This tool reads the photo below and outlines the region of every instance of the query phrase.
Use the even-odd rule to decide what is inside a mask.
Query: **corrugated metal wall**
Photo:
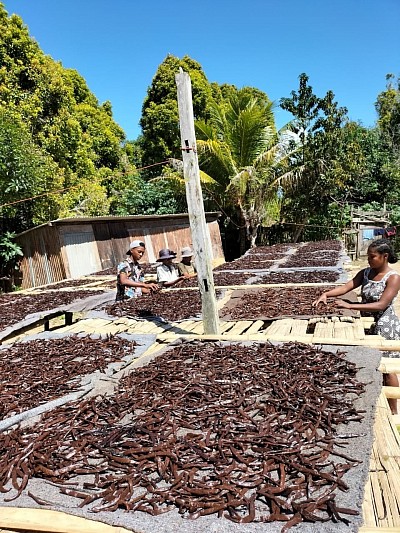
[[[22,281],[22,288],[36,287],[65,279],[69,277],[77,277],[113,267],[125,258],[130,242],[135,239],[143,240],[146,245],[146,253],[143,259],[143,263],[154,263],[161,248],[169,248],[177,252],[179,261],[181,248],[192,245],[188,215],[173,215],[169,216],[152,216],[117,218],[102,217],[94,218],[58,220],[43,226],[38,227],[17,236],[16,240],[25,253],[21,263]],[[218,222],[218,213],[207,213],[206,217],[211,239],[214,262],[224,261],[224,256]]]
[[[23,250],[24,254],[20,267],[22,274],[22,288],[29,288],[44,285],[65,279],[66,273],[61,252],[61,246],[58,229],[56,226],[49,225],[39,227],[34,231],[26,232],[18,237],[16,240]]]

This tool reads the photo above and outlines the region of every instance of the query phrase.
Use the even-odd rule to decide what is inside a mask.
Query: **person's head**
[[[190,247],[185,247],[181,249],[181,259],[182,263],[186,264],[190,264],[192,259],[193,253]]]
[[[145,243],[139,240],[135,240],[130,243],[130,249],[127,251],[127,255],[132,257],[135,261],[137,261],[141,259],[145,252]]]
[[[369,245],[367,255],[368,253],[368,261],[372,269],[373,268],[378,268],[386,263],[384,262],[392,263],[396,263],[398,259],[396,255],[390,242],[385,239],[380,239],[375,241],[374,241]]]
[[[171,264],[173,259],[176,258],[176,253],[171,250],[167,249],[161,249],[159,252],[159,256],[156,262],[160,262],[164,264],[169,265]]]

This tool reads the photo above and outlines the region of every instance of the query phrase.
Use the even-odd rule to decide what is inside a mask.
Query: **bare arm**
[[[119,276],[120,284],[124,286],[137,287],[144,288],[148,289],[152,291],[155,291],[159,289],[158,285],[155,283],[147,283],[140,281],[134,281],[130,279],[126,273],[127,272],[120,272]]]
[[[327,298],[330,297],[340,296],[345,294],[358,287],[361,286],[364,274],[364,270],[358,272],[356,276],[351,280],[350,280],[345,284],[325,292],[321,294],[319,298],[313,302],[312,306],[318,306],[320,303],[327,304]]]
[[[385,310],[396,296],[400,289],[400,275],[392,275],[387,279],[386,286],[383,293],[381,297],[378,301],[364,304],[360,303],[350,303],[339,300],[335,301],[335,305],[340,308],[353,309],[353,310],[366,311],[372,312]]]
[[[182,282],[185,278],[186,280],[186,276],[182,275],[180,276],[174,280],[173,281],[169,281],[161,282],[163,287],[170,287],[175,285],[176,284]]]

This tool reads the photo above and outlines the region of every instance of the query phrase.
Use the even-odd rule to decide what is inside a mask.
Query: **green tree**
[[[193,107],[195,118],[200,119],[207,117],[209,103],[211,99],[211,88],[199,63],[187,56],[180,59],[169,54],[158,68],[143,104],[140,123],[142,130],[142,135],[140,139],[142,154],[142,164],[145,166],[164,161],[170,158],[181,158],[182,154],[180,145],[179,118],[177,100],[177,92],[175,76],[181,68],[190,74],[192,86]],[[160,174],[160,169],[158,168],[148,170],[145,175],[153,177]]]
[[[84,79],[74,70],[65,68],[49,56],[45,55],[29,33],[21,18],[15,15],[9,16],[0,3],[0,110],[16,117],[17,122],[25,125],[29,133],[28,137],[42,157],[52,161],[54,166],[53,180],[47,175],[47,191],[73,187],[76,192],[58,200],[53,204],[59,208],[53,215],[64,213],[80,213],[83,205],[92,206],[88,211],[104,213],[112,202],[106,195],[113,188],[103,183],[105,168],[115,173],[131,171],[131,167],[124,143],[125,133],[113,120],[111,102],[99,103],[88,87]],[[46,211],[40,201],[25,205],[25,213],[32,211],[27,220],[42,220]],[[32,181],[26,176],[25,197],[35,196],[35,187],[30,188]],[[102,198],[99,202],[94,201],[96,189]],[[103,199],[103,186],[106,194]]]
[[[3,230],[23,231],[35,224],[39,224],[58,214],[59,202],[59,195],[47,195],[48,188],[61,188],[63,179],[63,173],[49,156],[42,152],[33,141],[28,128],[21,120],[18,115],[6,112],[0,108],[0,195],[1,217]],[[20,202],[27,197],[35,197],[28,202]]]
[[[305,225],[313,217],[320,217],[324,213],[328,212],[328,206],[337,190],[346,186],[347,175],[342,172],[342,168],[339,163],[337,154],[343,150],[343,138],[341,134],[341,128],[346,118],[347,110],[338,106],[334,99],[333,91],[328,91],[324,98],[317,97],[308,82],[308,76],[304,73],[299,76],[299,91],[292,91],[290,98],[282,98],[280,102],[281,107],[294,115],[292,126],[298,134],[299,141],[297,149],[291,159],[290,175],[292,176],[291,185],[286,191],[286,198],[283,211],[286,221],[298,224],[298,229],[294,236],[295,241],[300,237]]]
[[[347,173],[346,187],[338,191],[337,197],[344,201],[361,205],[367,203],[375,202],[382,206],[384,202],[388,203],[397,203],[400,199],[399,168],[394,163],[391,151],[383,140],[379,128],[366,128],[359,124],[350,121],[342,129],[343,141],[341,145],[345,148],[336,154],[342,172]]]
[[[18,268],[18,261],[24,255],[21,249],[14,241],[15,233],[6,232],[1,234],[0,235],[0,287],[5,291],[3,292],[8,292],[12,290],[14,282],[14,275]]]
[[[387,82],[386,90],[379,94],[375,105],[378,115],[378,125],[383,137],[389,148],[393,151],[395,156],[399,158],[400,150],[400,77],[395,78],[394,74],[388,74],[386,78]]]
[[[254,246],[258,228],[267,214],[269,202],[275,201],[285,153],[283,144],[278,142],[272,109],[272,103],[265,94],[251,88],[235,89],[231,86],[222,90],[227,99],[222,98],[219,103],[215,102],[210,106],[210,116],[208,121],[196,121],[197,144],[204,188],[207,197],[211,197],[239,230],[239,253],[243,253],[248,246]]]
[[[375,107],[378,113],[378,130],[380,135],[381,145],[381,150],[384,154],[383,158],[382,171],[383,175],[379,185],[385,190],[385,200],[390,203],[395,204],[400,204],[400,76],[396,79],[394,75],[389,74],[387,77],[387,89],[378,95]]]
[[[123,193],[115,209],[116,214],[121,215],[160,215],[187,212],[186,199],[179,185],[175,188],[173,180],[169,179],[159,179],[155,178],[147,181],[137,175],[130,178],[130,185]]]

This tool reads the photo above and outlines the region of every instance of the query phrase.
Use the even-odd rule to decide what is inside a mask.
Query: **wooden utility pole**
[[[196,145],[190,76],[180,68],[180,72],[174,77],[176,78],[182,149],[183,159],[183,168],[190,226],[191,230],[195,264],[197,271],[202,302],[202,314],[205,334],[219,334],[219,321],[212,269],[212,253],[211,242],[205,216]]]

